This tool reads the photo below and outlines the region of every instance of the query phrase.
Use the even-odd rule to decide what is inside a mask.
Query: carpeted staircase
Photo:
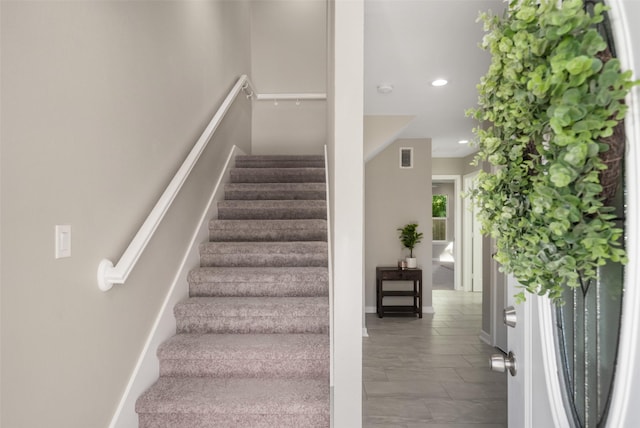
[[[277,427],[329,427],[329,323],[327,238],[324,160],[322,156],[239,156],[231,173],[231,183],[225,187],[225,200],[218,204],[218,219],[210,221],[210,241],[201,245],[201,266],[189,274],[190,297],[174,307],[178,333],[159,347],[160,379],[136,401],[140,428]]]

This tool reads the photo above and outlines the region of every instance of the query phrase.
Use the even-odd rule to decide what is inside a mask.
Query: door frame
[[[508,352],[508,328],[503,321],[503,311],[508,305],[507,275],[499,271],[499,265],[491,256],[490,265],[490,286],[491,294],[490,305],[491,321],[490,344],[506,353]],[[494,238],[490,238],[490,246],[492,254],[497,251],[496,242]]]
[[[454,188],[454,234],[453,241],[454,239],[454,290],[462,290],[462,245],[462,203],[463,203],[461,191],[461,175],[432,175],[432,184],[435,182],[453,182]]]
[[[534,408],[534,393],[533,378],[534,364],[541,359],[533,357],[534,350],[532,344],[535,332],[533,304],[537,296],[528,295],[525,302],[516,302],[514,296],[519,290],[517,280],[511,274],[505,275],[507,304],[513,306],[517,315],[517,321],[515,326],[508,328],[508,350],[515,354],[517,374],[513,375],[506,373],[508,389],[507,399],[508,403],[508,427],[535,428],[533,412]],[[552,426],[541,424],[537,426]],[[544,394],[539,394],[542,398]]]
[[[636,405],[640,390],[640,339],[638,333],[640,329],[640,286],[640,185],[640,170],[636,168],[625,168],[626,202],[627,206],[625,232],[627,254],[629,261],[625,268],[625,288],[622,306],[622,316],[616,370],[606,427],[631,427],[640,426],[640,408]],[[533,339],[531,353],[521,359],[521,368],[531,368],[533,376],[525,390],[531,397],[531,401],[525,402],[524,426],[551,426],[562,428],[572,427],[562,398],[563,393],[558,374],[558,360],[553,332],[552,306],[547,297],[527,295],[527,304],[531,304],[532,323],[528,328]],[[617,52],[623,70],[635,69],[636,75],[640,74],[640,44],[633,49],[631,45],[633,40],[640,40],[640,29],[629,26],[629,22],[636,21],[640,18],[640,5],[629,0],[608,0],[609,14]],[[632,143],[627,145],[625,155],[628,165],[637,165],[640,161],[640,151],[637,146],[640,141],[640,88],[635,86],[626,101],[629,108],[625,121],[626,138]],[[511,413],[512,399],[509,393],[509,409]],[[531,412],[526,410],[527,405],[532,406]],[[631,5],[628,14],[625,5]]]

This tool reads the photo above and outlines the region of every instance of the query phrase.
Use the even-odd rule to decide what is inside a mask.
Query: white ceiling
[[[409,115],[416,116],[397,138],[432,138],[432,157],[464,157],[476,151],[472,146],[458,144],[459,139],[473,140],[472,129],[475,125],[475,121],[465,116],[465,110],[474,107],[477,101],[476,85],[489,66],[489,54],[478,47],[484,33],[481,23],[476,22],[479,11],[491,10],[500,13],[506,5],[503,0],[365,0],[365,72],[364,105],[365,115]],[[391,84],[394,88],[390,94],[379,94],[377,88],[378,84]],[[443,87],[433,87],[430,82],[437,78],[446,78],[450,83]]]

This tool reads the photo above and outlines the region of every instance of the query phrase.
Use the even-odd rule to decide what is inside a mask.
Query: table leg
[[[376,289],[377,309],[377,313],[379,318],[383,318],[383,314],[382,295],[382,282],[379,278],[376,281]]]
[[[418,295],[419,297],[419,303],[418,307],[419,313],[419,318],[423,318],[423,307],[422,282],[422,278],[420,278],[419,283]]]
[[[413,282],[413,309],[414,313],[418,313],[418,299],[419,297],[418,292],[418,286],[417,288],[418,282],[419,281],[415,280]]]

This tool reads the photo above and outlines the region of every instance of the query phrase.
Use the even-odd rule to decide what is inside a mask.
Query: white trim
[[[166,213],[177,195],[229,109],[230,109],[238,94],[244,90],[251,87],[250,81],[246,75],[242,75],[231,90],[189,153],[148,216],[114,267],[113,261],[104,258],[99,264],[97,274],[98,287],[102,291],[108,291],[116,284],[124,284]]]
[[[533,354],[533,340],[532,327],[533,318],[532,314],[533,310],[532,305],[532,301],[538,296],[528,296],[528,300],[522,304],[525,328],[523,329],[524,357],[524,364],[520,364],[519,370],[522,370],[522,375],[524,379],[524,408],[525,428],[536,428],[533,424],[533,402],[534,398],[533,375],[533,367],[534,363]]]
[[[517,280],[511,275],[507,275],[507,291],[509,296],[508,303],[514,307],[518,317],[517,324],[512,328],[508,328],[508,341],[509,351],[513,352],[516,362],[517,375],[513,376],[508,375],[508,389],[509,393],[508,412],[508,426],[520,428],[539,428],[533,424],[534,395],[533,382],[533,367],[541,363],[533,358],[535,351],[532,346],[533,331],[535,327],[533,323],[533,315],[536,295],[527,295],[526,301],[519,303],[515,303],[514,295],[519,286]],[[546,427],[551,425],[540,424]]]
[[[493,344],[492,342],[492,336],[483,330],[480,332],[479,339],[485,343],[490,346],[495,346],[494,342]]]
[[[135,401],[158,377],[159,364],[156,354],[157,347],[164,341],[175,334],[176,323],[173,313],[173,308],[177,302],[187,297],[188,293],[187,275],[190,269],[199,264],[199,244],[209,239],[209,220],[217,217],[217,202],[223,198],[223,191],[224,183],[228,180],[229,170],[236,155],[245,153],[234,145],[230,151],[225,164],[191,239],[188,250],[183,258],[162,305],[147,338],[116,410],[108,428],[126,428],[137,425],[137,417],[135,411]]]
[[[538,316],[542,358],[542,363],[544,371],[546,390],[546,394],[555,428],[571,428],[564,404],[559,375],[559,370],[556,349],[552,310],[552,304],[549,298],[545,296],[538,296]]]
[[[504,325],[503,314],[504,309],[510,305],[507,303],[509,298],[507,287],[507,275],[499,271],[499,265],[492,257],[490,263],[490,306],[492,346],[502,350],[504,352],[508,352],[508,327]],[[488,251],[492,254],[496,252],[496,239],[490,238],[490,243]]]
[[[334,413],[335,415],[334,408],[334,386],[330,384],[330,428],[334,428],[335,427],[334,420]]]
[[[454,235],[453,239],[454,245],[454,255],[455,259],[454,264],[454,290],[462,290],[462,213],[461,182],[462,180],[460,175],[432,175],[432,183],[434,180],[441,181],[453,181],[454,187],[454,196],[455,200],[454,209]]]
[[[638,334],[640,326],[640,291],[638,287],[640,276],[640,232],[639,228],[640,186],[640,171],[636,166],[640,161],[640,153],[637,148],[640,137],[640,87],[634,86],[626,101],[629,108],[625,122],[627,139],[626,152],[627,165],[625,178],[627,195],[626,249],[629,261],[625,269],[625,278],[620,337],[615,378],[612,393],[612,399],[608,415],[607,426],[616,427],[629,427],[638,425],[637,395],[640,391],[637,382],[640,377],[637,363],[640,358],[640,344]],[[622,69],[632,69],[637,63],[634,58],[627,14],[622,0],[612,0],[607,2],[611,8],[609,12],[618,57],[621,61]]]
[[[328,274],[330,321],[330,386],[334,385],[333,377],[334,357],[334,304],[333,297],[334,293],[332,246],[331,221],[330,188],[330,183],[328,151],[327,144],[324,145],[325,169],[325,179],[326,201],[327,233],[328,261]]]
[[[369,337],[367,328],[365,327],[363,327],[362,332],[362,337]]]
[[[490,263],[491,267],[490,274],[490,299],[489,303],[490,323],[490,333],[486,335],[491,339],[487,343],[494,347],[498,348],[504,352],[508,352],[508,339],[505,349],[499,346],[498,345],[498,330],[502,328],[499,324],[501,320],[499,318],[500,304],[498,300],[496,270],[497,272],[497,262],[492,259]],[[507,307],[506,302],[502,302],[503,310]],[[493,252],[494,250],[493,245],[490,245],[489,251]],[[495,239],[491,238],[490,240],[491,244],[495,243]],[[502,286],[506,288],[506,283]],[[505,289],[505,294],[508,292]],[[508,336],[508,329],[507,331],[507,338]]]
[[[469,232],[472,228],[471,222],[473,222],[472,202],[467,198],[462,199],[463,211],[462,239],[463,255],[461,259],[462,263],[462,282],[461,289],[469,292],[473,291],[473,276],[472,272],[473,260],[473,250],[472,239]],[[480,172],[478,170],[471,173],[463,175],[462,180],[463,191],[469,190],[470,185]]]
[[[332,232],[333,236],[334,308],[335,334],[334,397],[333,421],[335,428],[356,428],[362,426],[362,344],[364,276],[365,261],[364,252],[364,188],[363,113],[364,15],[364,0],[337,0],[328,2],[330,34],[329,52],[331,97],[328,122],[333,207]]]

